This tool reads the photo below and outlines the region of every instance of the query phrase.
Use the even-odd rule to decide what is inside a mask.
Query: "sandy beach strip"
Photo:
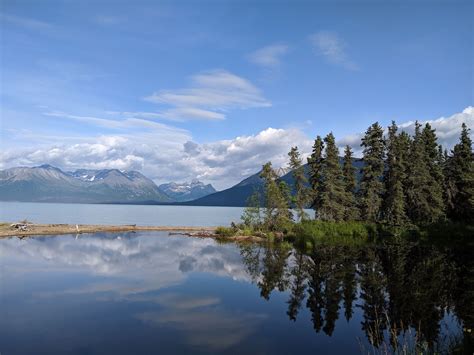
[[[15,223],[0,222],[0,238],[16,236],[20,237],[24,236],[47,235],[78,234],[108,232],[121,232],[144,231],[157,231],[180,232],[205,236],[212,236],[212,235],[216,227],[199,227],[177,226],[148,226],[126,225],[103,225],[49,224],[44,224],[26,223],[26,229],[22,230],[11,225]]]

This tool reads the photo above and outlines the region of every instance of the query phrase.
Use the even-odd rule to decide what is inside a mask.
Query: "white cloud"
[[[431,127],[436,130],[436,134],[438,139],[438,144],[449,150],[459,141],[460,132],[462,123],[466,123],[467,126],[474,129],[474,107],[470,106],[459,113],[454,114],[448,117],[442,117],[432,120],[418,120],[423,125],[430,123]],[[355,155],[360,157],[362,152],[360,145],[361,140],[364,134],[362,131],[358,133],[349,135],[344,137],[337,142],[341,151],[345,145],[349,145],[354,148]],[[398,124],[399,131],[404,131],[412,135],[415,129],[415,121],[409,121],[404,123]],[[471,130],[471,137],[474,137],[474,132]],[[387,129],[385,126],[385,133],[387,133]]]
[[[221,120],[225,119],[225,115],[223,113],[211,111],[193,107],[179,107],[164,111],[161,115],[161,117],[165,118],[172,121],[181,121],[193,118],[193,119],[210,120]]]
[[[333,64],[341,66],[349,70],[357,70],[359,69],[356,63],[353,62],[348,56],[345,49],[347,44],[334,32],[326,31],[320,31],[310,36],[310,41],[316,53],[325,57],[327,61]]]
[[[223,113],[211,111],[203,109],[190,107],[178,107],[174,108],[168,109],[158,113],[156,112],[119,112],[109,111],[105,113],[112,115],[116,115],[120,117],[131,118],[159,119],[162,119],[170,121],[181,122],[195,119],[196,120],[221,120],[225,119],[225,115]]]
[[[58,111],[50,111],[43,114],[47,116],[74,120],[83,123],[108,129],[121,130],[128,130],[132,128],[153,129],[153,130],[170,131],[176,132],[177,131],[186,132],[186,131],[167,125],[144,119],[133,117],[122,119],[112,119],[86,116],[74,115]],[[137,113],[142,116],[152,116],[152,113]]]
[[[145,98],[145,100],[151,102],[172,107],[160,113],[163,119],[179,120],[202,119],[213,120],[221,120],[225,118],[225,112],[231,109],[244,109],[260,107],[268,107],[272,104],[263,97],[260,90],[247,80],[229,72],[222,70],[214,70],[195,75],[192,78],[190,87],[176,90],[163,90],[155,93]]]
[[[269,68],[273,68],[278,67],[281,63],[281,57],[288,52],[288,46],[283,44],[275,44],[273,45],[265,46],[248,55],[248,59],[252,62],[261,66]]]
[[[438,139],[438,143],[442,144],[445,148],[451,149],[459,141],[459,137],[461,126],[463,122],[472,129],[474,129],[474,107],[469,106],[460,113],[457,113],[448,117],[441,117],[434,120],[420,121],[421,124],[429,123],[436,132]],[[400,129],[412,134],[414,133],[415,125],[415,120],[400,124]]]
[[[29,148],[20,150],[7,150],[0,152],[0,163],[2,167],[24,165],[29,166],[49,163],[64,169],[89,168],[95,169],[106,168],[117,168],[129,170],[138,170],[158,182],[181,181],[196,178],[212,183],[216,188],[225,188],[258,171],[265,162],[270,161],[277,167],[286,165],[287,153],[292,145],[298,144],[303,151],[310,151],[310,142],[301,131],[294,129],[277,129],[269,128],[255,135],[237,137],[233,139],[201,144],[193,142],[191,137],[183,132],[162,132],[157,128],[148,133],[132,133],[98,136],[87,141],[73,144],[55,144],[51,146]]]
[[[291,146],[297,145],[305,158],[310,153],[314,137],[309,137],[299,129],[282,129],[268,128],[254,135],[240,136],[233,139],[202,143],[194,142],[189,132],[146,120],[128,119],[110,124],[110,120],[94,117],[66,115],[69,119],[82,121],[103,127],[112,125],[113,134],[84,138],[77,142],[66,143],[58,138],[57,143],[44,143],[30,148],[18,149],[8,149],[0,151],[0,166],[5,167],[24,165],[28,166],[49,163],[64,169],[87,168],[117,168],[131,170],[138,170],[159,183],[171,181],[183,181],[195,178],[211,183],[218,189],[226,188],[257,172],[265,162],[271,161],[275,167],[283,167],[287,165],[287,153]],[[462,121],[474,129],[474,107],[469,107],[460,113],[429,121],[436,130],[440,143],[450,150],[458,140]],[[337,140],[341,148],[347,144],[352,145],[357,157],[361,154],[360,141],[363,133],[356,133]],[[399,125],[402,130],[412,133],[414,122],[407,122]],[[328,132],[317,132],[322,136]]]
[[[276,168],[287,165],[287,153],[290,149],[292,145],[298,144],[302,151],[309,151],[311,146],[310,141],[301,131],[294,129],[279,129],[269,128],[254,135],[237,137],[231,140],[225,140],[204,144],[198,144],[191,142],[187,142],[185,146],[183,161],[192,166],[198,178],[212,182],[218,186],[222,186],[219,182],[224,181],[228,182],[224,186],[236,183],[252,174],[256,173],[265,162],[271,161]]]

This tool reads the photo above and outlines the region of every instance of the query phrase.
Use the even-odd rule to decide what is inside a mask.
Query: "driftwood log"
[[[31,224],[19,222],[20,223],[14,223],[9,226],[12,228],[17,229],[21,231],[27,231],[29,227]]]

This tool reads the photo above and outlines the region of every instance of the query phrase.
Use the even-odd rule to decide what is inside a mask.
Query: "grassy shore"
[[[316,245],[322,243],[350,245],[361,245],[382,242],[395,238],[402,238],[415,239],[428,242],[469,245],[473,245],[474,226],[469,224],[446,221],[424,226],[417,226],[411,225],[395,227],[379,223],[372,223],[356,221],[350,222],[334,222],[314,220],[307,220],[299,223],[290,223],[279,231],[267,230],[264,224],[250,227],[243,224],[234,224],[230,227],[218,227],[214,232],[224,238],[231,238],[236,235],[257,236],[261,239],[271,242],[275,240],[286,240],[299,247],[310,249]]]
[[[283,231],[269,231],[262,227],[254,228],[240,224],[229,227],[146,226],[128,225],[96,225],[54,224],[36,224],[26,221],[18,224],[27,226],[25,230],[18,229],[10,223],[0,223],[0,238],[16,236],[20,237],[31,236],[72,234],[132,232],[145,231],[165,231],[192,237],[213,238],[221,241],[238,242],[272,242],[276,240],[285,240],[305,249],[311,248],[320,243],[352,245],[362,245],[367,243],[378,242],[394,236],[409,238],[413,237],[422,240],[450,243],[461,242],[472,245],[473,241],[471,236],[474,235],[474,226],[456,223],[440,223],[422,228],[416,227],[393,228],[382,225],[362,222],[329,222],[310,220],[299,223],[289,224]]]
[[[177,234],[191,237],[202,238],[211,238],[225,242],[261,242],[265,240],[260,237],[252,235],[241,235],[223,236],[216,232],[218,228],[214,227],[184,226],[147,226],[125,225],[97,225],[49,224],[36,224],[24,221],[15,224],[26,226],[26,230],[22,230],[15,227],[12,223],[0,222],[0,238],[13,237],[29,237],[51,235],[70,235],[98,233],[138,232],[141,231],[161,231],[170,232],[169,235]]]

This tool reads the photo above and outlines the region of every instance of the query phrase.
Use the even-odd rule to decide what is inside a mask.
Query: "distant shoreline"
[[[0,200],[0,203],[4,202],[9,203],[34,203],[57,204],[65,204],[94,205],[114,205],[137,206],[174,206],[197,207],[216,207],[245,208],[246,204],[231,205],[224,202],[220,204],[193,204],[194,200],[190,201],[176,202],[169,202],[147,201],[140,201],[134,202],[130,201],[118,202],[91,202],[57,201],[52,200],[44,201],[28,201],[6,200]]]
[[[4,222],[0,222],[0,238],[9,237],[15,237],[49,235],[84,234],[107,232],[122,232],[145,231],[157,231],[180,232],[184,232],[183,234],[200,237],[213,237],[216,227],[201,227],[197,226],[193,227],[181,226],[148,226],[126,225],[86,225],[82,224],[78,225],[74,224],[42,224],[26,223],[26,230],[21,230],[11,225],[16,223]]]

